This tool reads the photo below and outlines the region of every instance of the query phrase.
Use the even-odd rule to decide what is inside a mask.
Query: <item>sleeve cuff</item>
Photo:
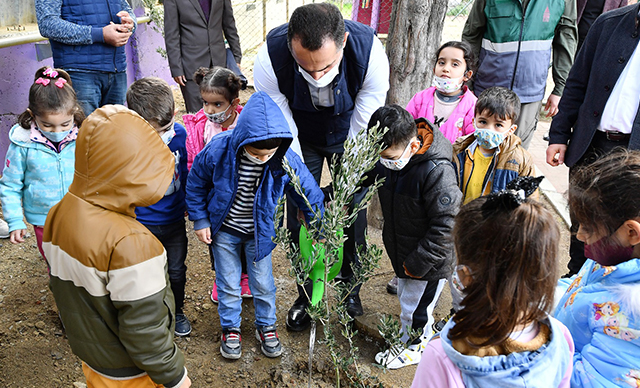
[[[104,43],[104,40],[102,28],[98,27],[91,27],[91,37],[93,42],[95,43],[97,42]]]
[[[194,230],[199,230],[211,227],[211,224],[209,220],[205,218],[203,219],[195,220],[194,223]]]

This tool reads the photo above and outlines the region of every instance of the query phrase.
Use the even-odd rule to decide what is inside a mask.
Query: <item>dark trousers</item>
[[[575,165],[570,168],[569,173],[570,181],[574,172],[582,167],[585,167],[591,164],[601,157],[610,153],[617,148],[628,148],[629,141],[613,141],[607,140],[605,132],[597,131],[589,147],[583,156]],[[571,227],[571,239],[569,251],[570,256],[570,260],[567,266],[571,275],[578,273],[586,260],[584,253],[584,243],[580,241],[575,237],[579,227],[579,223],[575,219],[574,215],[570,207]]]
[[[352,266],[359,266],[359,260],[357,254],[357,247],[361,246],[366,250],[366,242],[365,237],[367,225],[366,209],[359,212],[353,225],[344,231],[347,238],[344,244],[343,252],[343,262],[341,270],[336,278],[341,281],[346,282],[350,282],[353,277],[353,273]],[[342,144],[332,146],[322,147],[315,146],[301,141],[301,147],[305,163],[311,173],[318,184],[320,184],[324,162],[326,159],[330,165],[334,156],[340,158],[344,150]],[[298,244],[300,224],[297,218],[298,208],[294,201],[287,200],[287,225],[292,235],[294,242]],[[362,192],[354,195],[354,203],[359,203],[367,192],[363,190]],[[300,297],[305,294],[299,286],[298,290]],[[359,294],[359,288],[358,286],[351,294]]]
[[[150,232],[163,244],[167,254],[168,268],[168,272],[172,290],[174,295],[176,313],[182,313],[184,302],[187,267],[185,263],[187,252],[188,243],[184,219],[168,225],[145,225]]]

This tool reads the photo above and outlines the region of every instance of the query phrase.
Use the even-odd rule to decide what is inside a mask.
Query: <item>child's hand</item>
[[[198,239],[202,242],[206,244],[211,244],[212,241],[211,236],[211,229],[209,227],[198,230],[196,230],[195,233]]]
[[[183,382],[179,388],[187,388],[191,387],[191,381],[189,377],[187,375],[187,377],[184,382]]]
[[[10,233],[10,242],[14,244],[22,243],[25,241],[24,238],[27,234],[27,230],[25,229],[17,229],[19,230],[15,230]]]

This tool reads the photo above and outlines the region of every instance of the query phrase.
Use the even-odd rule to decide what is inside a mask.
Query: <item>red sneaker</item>
[[[240,281],[241,289],[241,297],[244,298],[251,298],[253,297],[249,286],[248,275],[243,273],[241,276],[241,283]]]
[[[213,285],[210,297],[213,303],[218,304],[218,295],[216,283],[214,278],[214,280]]]

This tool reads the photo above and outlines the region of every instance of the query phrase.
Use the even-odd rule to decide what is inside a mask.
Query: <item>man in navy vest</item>
[[[274,29],[268,34],[266,42],[259,51],[254,67],[254,82],[257,90],[266,92],[278,104],[289,124],[294,137],[291,148],[304,158],[306,164],[319,184],[324,161],[343,153],[345,140],[349,137],[355,137],[362,128],[366,128],[369,118],[375,110],[384,104],[389,85],[389,63],[382,45],[372,29],[359,23],[344,19],[336,6],[324,2],[299,7],[293,13],[288,23]],[[345,243],[343,264],[339,279],[348,283],[353,276],[350,263],[357,265],[356,246],[365,244],[366,211],[358,213],[356,223],[345,232],[348,239]],[[295,332],[309,327],[310,319],[305,311],[308,301],[304,291],[299,287],[299,296],[288,314],[287,327]],[[362,315],[362,308],[358,294],[359,290],[355,290],[346,301],[347,312],[352,316]],[[294,237],[298,235],[297,229],[296,210],[289,206],[287,222]]]
[[[35,0],[35,6],[39,30],[41,35],[50,39],[54,63],[54,67],[66,70],[70,76],[80,104],[87,116],[97,108],[107,104],[124,104],[127,86],[125,45],[136,27],[137,22],[132,10],[126,0]]]

